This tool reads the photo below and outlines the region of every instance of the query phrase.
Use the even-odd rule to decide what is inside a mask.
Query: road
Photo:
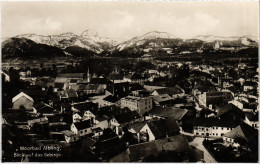
[[[215,163],[217,162],[210,154],[205,148],[202,144],[202,143],[204,139],[205,138],[197,137],[193,140],[193,141],[189,143],[191,145],[197,148],[198,149],[202,150],[204,153],[204,161],[207,163]]]

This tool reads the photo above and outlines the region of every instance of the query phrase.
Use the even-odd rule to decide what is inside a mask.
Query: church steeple
[[[90,77],[89,68],[88,66],[87,78],[87,82],[90,82]]]

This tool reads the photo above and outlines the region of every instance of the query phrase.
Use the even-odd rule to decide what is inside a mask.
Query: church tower
[[[89,68],[88,66],[87,79],[88,84],[90,81],[90,77]]]

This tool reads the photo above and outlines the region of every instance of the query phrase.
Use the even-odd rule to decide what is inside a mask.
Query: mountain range
[[[80,57],[97,55],[118,56],[128,56],[133,57],[161,55],[161,54],[172,55],[178,54],[199,53],[211,51],[237,51],[249,48],[258,48],[258,38],[251,36],[222,37],[210,35],[203,35],[188,39],[184,39],[176,37],[168,33],[164,32],[153,31],[118,44],[117,42],[105,37],[100,37],[96,31],[92,30],[85,30],[80,36],[73,33],[65,33],[58,35],[50,35],[46,36],[34,34],[26,34],[20,35],[10,38],[6,38],[2,43],[2,52],[3,58],[14,57],[44,57],[67,56],[82,56]]]

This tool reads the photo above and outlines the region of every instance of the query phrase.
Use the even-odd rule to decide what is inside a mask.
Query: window
[[[208,131],[208,128],[206,128],[206,131]]]
[[[216,136],[218,136],[218,133],[216,133]]]
[[[221,136],[225,135],[223,134],[225,133],[221,133]]]
[[[218,128],[219,127],[216,127],[216,131]]]
[[[201,129],[204,130],[204,128]]]
[[[216,133],[211,134],[214,136],[215,134]]]
[[[214,130],[214,126],[212,129]]]
[[[204,133],[201,133],[201,135],[204,135]]]
[[[226,129],[229,130],[229,128]]]
[[[220,129],[223,130],[223,127]]]

